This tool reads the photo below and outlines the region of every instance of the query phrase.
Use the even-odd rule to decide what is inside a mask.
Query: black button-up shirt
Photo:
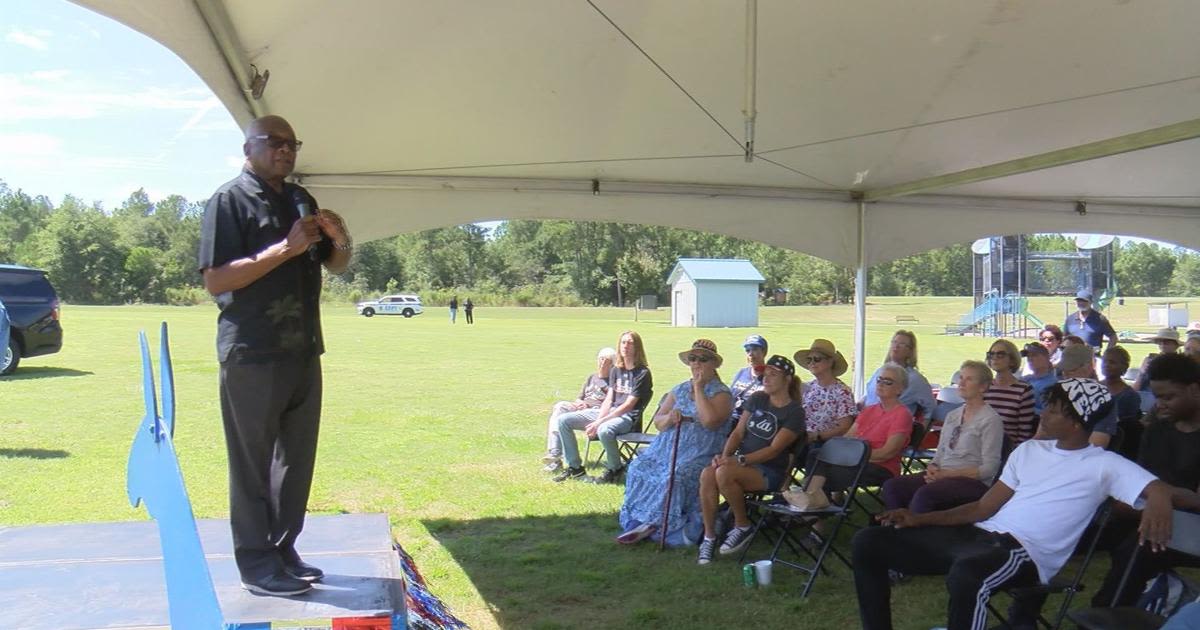
[[[327,237],[317,245],[316,262],[307,253],[293,257],[246,287],[217,295],[216,300],[219,308],[217,344],[219,362],[252,363],[307,358],[324,352],[320,320],[321,262],[331,256],[332,244]],[[233,260],[253,256],[284,239],[299,216],[298,211],[290,201],[293,190],[303,188],[287,182],[281,195],[247,169],[218,189],[208,201],[202,221],[198,262],[200,269],[219,267]],[[309,195],[311,207],[317,208],[316,200]]]

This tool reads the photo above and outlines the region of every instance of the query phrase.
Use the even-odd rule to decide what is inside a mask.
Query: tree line
[[[679,257],[749,258],[766,278],[763,295],[772,296],[781,288],[787,304],[849,303],[853,295],[853,270],[819,258],[757,242],[677,228],[601,222],[510,220],[490,231],[474,224],[409,233],[357,245],[353,261],[345,274],[326,277],[326,299],[354,301],[386,292],[419,292],[431,304],[447,301],[450,294],[470,294],[476,303],[492,305],[626,305],[645,293],[667,298],[666,277]],[[46,198],[12,190],[0,180],[0,261],[46,269],[64,301],[87,304],[154,303],[191,304],[207,301],[195,266],[204,201],[190,201],[175,194],[155,203],[140,189],[111,211],[69,195],[56,205]],[[973,257],[967,244],[958,244],[875,266],[868,275],[871,295],[970,295]],[[1118,245],[1114,266],[1120,294],[1130,296],[1200,296],[1200,254],[1138,241]],[[1056,235],[1030,236],[1031,251],[1075,251],[1069,239]]]

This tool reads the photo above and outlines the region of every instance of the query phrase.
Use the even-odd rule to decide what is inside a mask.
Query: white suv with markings
[[[357,312],[366,317],[371,317],[377,314],[384,315],[401,315],[407,318],[423,313],[419,295],[391,295],[381,297],[372,301],[361,302],[356,305]]]

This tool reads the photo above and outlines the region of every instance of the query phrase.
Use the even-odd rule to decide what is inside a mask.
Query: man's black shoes
[[[323,570],[306,563],[297,558],[294,562],[284,562],[284,568],[285,572],[292,577],[308,582],[313,582],[320,581],[324,576]]]
[[[253,580],[243,579],[242,584],[246,590],[257,595],[276,596],[291,596],[304,594],[312,589],[312,585],[307,581],[294,577],[283,571],[279,571],[264,578]]]

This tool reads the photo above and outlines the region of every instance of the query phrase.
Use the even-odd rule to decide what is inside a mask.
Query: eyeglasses
[[[277,136],[267,135],[256,135],[249,138],[252,140],[264,141],[271,150],[277,150],[286,146],[293,152],[299,152],[304,142],[298,140],[283,138]]]
[[[955,426],[954,430],[952,431],[948,445],[951,450],[956,449],[957,442],[961,433],[962,425],[960,424]]]
[[[827,360],[827,357],[820,355],[814,354],[810,354],[805,361],[807,365],[816,364]]]
[[[1056,336],[1051,335],[1047,335],[1049,336],[1042,336],[1041,335],[1040,340],[1044,342],[1053,342],[1057,340]]]
[[[897,382],[893,379],[888,377],[879,377],[876,381],[879,385],[892,386]]]
[[[686,357],[689,363],[708,363],[712,358],[705,355],[698,355],[690,354]]]
[[[989,358],[1006,357],[1010,355],[1005,351],[988,351],[985,355]]]

